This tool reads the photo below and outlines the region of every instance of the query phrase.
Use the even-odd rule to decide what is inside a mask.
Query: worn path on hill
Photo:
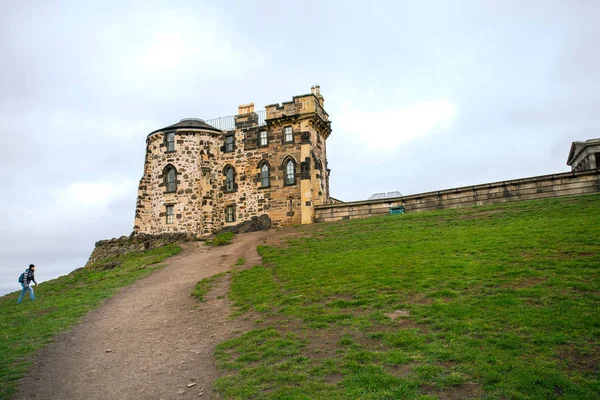
[[[218,375],[213,355],[215,346],[236,332],[251,329],[251,321],[243,318],[230,319],[230,307],[225,297],[228,286],[227,279],[210,292],[203,304],[189,296],[198,280],[229,270],[241,256],[246,259],[246,266],[253,266],[262,262],[255,248],[261,244],[279,240],[294,231],[291,227],[283,229],[237,235],[231,245],[220,247],[210,248],[199,242],[183,244],[181,254],[164,261],[165,267],[124,289],[108,301],[99,309],[89,314],[72,330],[59,335],[56,340],[40,352],[28,374],[22,379],[16,399],[120,399],[204,399],[219,398],[211,386]]]

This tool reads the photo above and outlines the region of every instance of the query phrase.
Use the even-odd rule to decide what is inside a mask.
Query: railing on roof
[[[380,193],[376,193],[371,196],[368,200],[375,200],[388,199],[393,198],[402,197],[402,194],[398,191],[392,191],[394,192]]]
[[[205,123],[223,131],[228,131],[235,130],[235,119],[236,115],[232,115],[230,116],[220,117],[212,119],[206,120],[205,119]],[[266,125],[266,110],[261,110],[254,113],[258,115],[258,126]]]

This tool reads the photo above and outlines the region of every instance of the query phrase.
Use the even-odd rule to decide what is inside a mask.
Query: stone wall
[[[573,172],[527,178],[430,192],[389,199],[351,202],[319,206],[315,207],[315,216],[316,222],[328,222],[346,219],[352,219],[389,214],[389,207],[403,206],[407,212],[415,212],[449,208],[459,208],[516,201],[585,194],[600,192],[600,169],[578,172]]]
[[[128,253],[135,253],[149,250],[163,246],[167,244],[176,243],[195,240],[193,236],[185,233],[168,233],[159,235],[151,235],[143,234],[128,236],[106,240],[101,240],[95,243],[95,247],[86,264],[86,267],[105,259],[110,259],[118,257]]]
[[[145,233],[189,232],[202,232],[210,228],[213,223],[212,218],[201,218],[207,206],[212,207],[212,198],[216,196],[216,177],[209,173],[215,169],[217,149],[220,144],[220,138],[216,139],[217,134],[208,132],[179,130],[176,134],[175,151],[164,151],[164,134],[157,134],[149,136],[147,142],[147,152],[145,172],[138,189],[138,196],[134,231]],[[175,192],[167,192],[164,182],[164,175],[165,168],[170,165],[176,168],[177,174],[177,186]],[[176,224],[166,224],[166,205],[173,205]]]

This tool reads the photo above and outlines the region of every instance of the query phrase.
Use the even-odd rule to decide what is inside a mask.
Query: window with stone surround
[[[235,172],[233,168],[234,167],[228,166],[225,169],[225,191],[228,192],[234,191],[235,187]]]
[[[227,135],[225,137],[224,152],[233,152],[235,148],[235,139],[234,135]]]
[[[171,165],[167,165],[164,170],[163,174],[165,189],[167,193],[174,192],[177,190],[177,173],[175,168]]]
[[[259,141],[258,146],[260,147],[264,147],[268,146],[268,132],[266,131],[260,131],[259,136]]]
[[[228,223],[235,222],[235,205],[227,205],[225,209],[225,222]]]
[[[290,126],[284,128],[284,143],[293,143],[293,134],[292,127],[288,127]]]
[[[175,133],[173,132],[170,132],[166,133],[164,138],[166,150],[168,152],[175,151]]]
[[[174,205],[166,205],[166,224],[174,224]]]
[[[295,162],[291,159],[290,159],[286,162],[285,167],[285,173],[284,184],[287,185],[294,185],[295,183],[295,178],[296,166]]]
[[[260,173],[261,187],[265,188],[270,186],[270,174],[269,167],[267,163],[263,163],[262,168],[261,166]]]

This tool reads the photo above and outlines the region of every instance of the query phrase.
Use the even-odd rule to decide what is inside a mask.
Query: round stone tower
[[[146,153],[143,176],[140,181],[136,210],[134,230],[137,233],[193,232],[200,233],[212,231],[213,201],[214,187],[210,184],[216,179],[215,168],[216,156],[221,145],[221,131],[199,119],[187,118],[177,123],[150,133],[146,141]]]

